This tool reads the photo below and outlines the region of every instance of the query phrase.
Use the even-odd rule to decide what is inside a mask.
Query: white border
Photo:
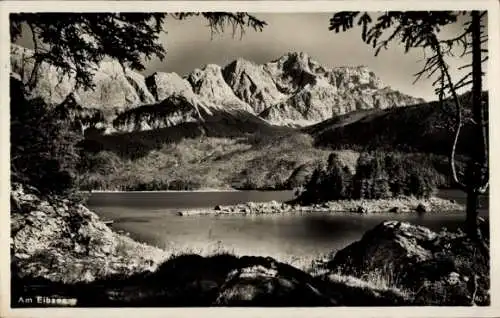
[[[375,1],[352,1],[164,1],[0,1],[0,140],[1,149],[0,192],[0,261],[0,317],[65,317],[69,316],[88,317],[102,316],[111,317],[133,316],[164,317],[223,317],[253,317],[272,316],[295,317],[346,317],[354,315],[361,317],[489,317],[500,316],[500,288],[498,270],[499,252],[497,248],[500,235],[496,234],[500,218],[496,212],[499,201],[496,194],[500,187],[500,181],[496,179],[497,166],[493,155],[497,153],[498,129],[495,125],[490,125],[490,139],[491,187],[490,194],[491,252],[492,265],[491,270],[491,291],[492,305],[488,307],[363,307],[299,308],[184,308],[173,309],[129,308],[103,309],[62,308],[24,309],[10,309],[9,235],[10,227],[9,206],[9,100],[8,96],[9,56],[9,12],[73,12],[126,11],[130,12],[153,11],[171,12],[180,11],[236,11],[259,12],[327,12],[351,10],[375,11],[386,10],[468,10],[477,9],[489,11],[489,69],[490,122],[493,123],[500,113],[498,109],[500,98],[496,85],[498,81],[499,47],[499,2],[494,0],[431,0],[407,1],[403,0]]]

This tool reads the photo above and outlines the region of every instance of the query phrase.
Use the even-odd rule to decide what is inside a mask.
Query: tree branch
[[[453,88],[453,83],[451,77],[449,73],[448,66],[444,60],[439,43],[434,33],[431,35],[431,43],[439,61],[440,66],[442,73],[444,79],[445,77],[449,85],[455,107],[456,123],[455,134],[450,155],[450,167],[452,172],[452,176],[454,181],[458,186],[464,190],[466,189],[465,184],[460,181],[457,174],[455,158],[457,145],[463,122],[461,110],[461,105],[456,92]],[[444,107],[444,100],[441,95],[440,101],[441,107]]]

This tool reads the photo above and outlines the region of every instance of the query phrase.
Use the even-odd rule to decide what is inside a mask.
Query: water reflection
[[[453,213],[444,215],[434,214],[419,215],[415,214],[385,214],[367,215],[312,213],[306,214],[297,213],[274,215],[257,215],[185,216],[181,217],[176,215],[178,198],[171,193],[167,197],[173,200],[166,203],[165,198],[158,194],[154,194],[150,197],[144,193],[139,195],[131,194],[138,201],[147,200],[147,204],[141,205],[121,193],[119,199],[105,200],[113,195],[104,195],[91,202],[104,204],[91,206],[102,218],[114,220],[113,228],[127,232],[137,239],[164,248],[177,250],[203,251],[220,248],[240,254],[257,255],[268,255],[284,260],[292,258],[313,258],[342,248],[354,241],[360,239],[365,232],[385,220],[402,220],[425,226],[437,231],[444,227],[454,230],[461,226],[465,218],[464,213]],[[236,192],[232,193],[216,194],[217,204],[225,204],[251,197],[253,201],[262,201],[255,192],[252,194]],[[209,194],[181,194],[183,205],[197,206],[213,200]],[[460,201],[464,199],[460,192],[447,193],[448,198]],[[266,193],[266,200],[286,197],[286,192],[275,193],[276,197],[272,197],[272,193]],[[488,207],[488,201],[483,199],[483,207]],[[483,208],[481,214],[487,217],[487,210]],[[125,202],[135,202],[129,205]]]

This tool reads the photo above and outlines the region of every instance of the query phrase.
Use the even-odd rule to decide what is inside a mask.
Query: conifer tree
[[[382,49],[386,49],[393,42],[403,45],[406,53],[414,49],[422,50],[427,53],[424,66],[416,75],[415,82],[424,76],[434,79],[433,85],[443,108],[448,100],[454,107],[454,116],[455,134],[454,141],[450,148],[450,168],[455,184],[467,194],[466,215],[466,231],[473,239],[480,239],[481,235],[478,224],[478,198],[480,194],[484,194],[489,185],[488,138],[488,114],[487,105],[482,98],[483,64],[488,58],[487,42],[488,36],[485,30],[485,24],[487,17],[487,11],[462,11],[458,12],[444,11],[389,11],[380,13],[376,20],[368,12],[338,12],[331,18],[329,29],[337,33],[347,31],[354,28],[355,24],[361,27],[361,39],[375,49],[375,55],[379,54]],[[460,175],[456,168],[455,155],[461,129],[464,124],[463,114],[464,108],[460,101],[458,94],[459,89],[468,89],[472,91],[471,97],[473,134],[476,141],[475,146],[468,154],[469,159],[465,173]],[[446,61],[447,56],[457,55],[458,50],[461,57],[470,57],[471,62],[461,67],[470,71],[460,79],[453,79],[450,74],[450,67]],[[462,32],[453,38],[442,38],[440,32],[446,26],[453,23],[457,23],[460,17],[465,18]]]

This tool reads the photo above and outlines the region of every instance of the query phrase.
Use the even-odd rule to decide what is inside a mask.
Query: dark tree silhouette
[[[487,190],[489,182],[487,105],[482,98],[482,64],[488,59],[486,45],[488,37],[484,30],[484,22],[487,16],[487,12],[474,11],[466,12],[435,11],[417,12],[381,12],[375,22],[368,12],[341,12],[334,14],[330,21],[330,30],[337,32],[353,29],[355,21],[362,28],[361,35],[362,40],[373,47],[377,56],[382,49],[386,49],[391,42],[396,42],[404,46],[406,53],[413,49],[419,49],[424,50],[424,54],[431,52],[430,56],[426,55],[424,67],[416,75],[415,82],[423,76],[434,79],[433,85],[443,107],[447,99],[455,106],[455,136],[450,152],[450,168],[455,182],[458,187],[467,193],[466,216],[466,226],[467,232],[473,239],[481,239],[481,234],[478,224],[478,196]],[[461,105],[457,90],[469,87],[472,91],[471,97],[472,113],[476,147],[468,153],[470,159],[464,174],[460,176],[455,167],[455,154],[461,128],[464,124],[463,115],[464,107]],[[465,76],[454,81],[451,77],[445,57],[457,55],[457,49],[461,57],[471,56],[471,63],[460,68],[470,70]],[[456,23],[461,16],[465,18],[463,32],[453,38],[443,39],[439,37],[442,28],[452,23]]]

